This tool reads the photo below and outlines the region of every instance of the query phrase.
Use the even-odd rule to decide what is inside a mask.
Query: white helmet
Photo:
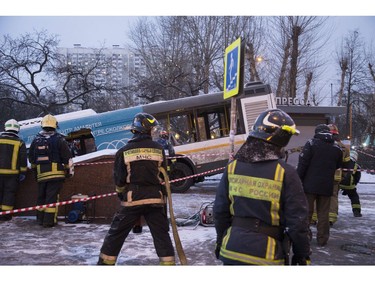
[[[18,133],[20,130],[20,126],[18,122],[14,119],[9,119],[11,120],[6,121],[5,126],[5,131],[12,131]]]

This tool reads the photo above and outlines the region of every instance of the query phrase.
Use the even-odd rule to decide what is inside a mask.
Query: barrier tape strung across
[[[53,203],[49,204],[17,209],[13,210],[4,211],[0,212],[0,215],[10,214],[23,212],[52,207],[72,204],[77,202],[93,200],[111,196],[117,195],[117,192],[100,195],[79,199],[70,200],[61,202]],[[214,169],[209,171],[177,179],[172,180],[168,181],[171,183],[180,181],[200,176],[212,173],[213,172],[217,172],[226,168],[225,167]],[[115,162],[113,161],[102,161],[104,162],[82,163],[75,163],[74,166],[98,165],[101,164],[110,164]],[[369,173],[375,173],[375,170],[362,169],[358,169],[358,171],[363,171]],[[188,157],[186,156],[179,156],[175,157],[167,157],[168,159],[181,158]],[[359,152],[375,158],[375,156],[366,153],[362,151],[357,151]],[[207,154],[208,156],[217,155],[224,155],[222,154]],[[341,169],[344,171],[352,171],[352,169]],[[200,157],[205,154],[199,154]]]
[[[40,205],[31,207],[17,209],[5,211],[0,212],[0,215],[4,215],[8,214],[19,213],[29,211],[53,207],[67,205],[72,204],[77,202],[93,200],[107,197],[117,195],[117,192],[112,192],[114,193],[111,193],[100,195],[83,198],[79,199],[69,200],[61,202],[53,203],[44,205]],[[170,180],[169,183],[171,183],[188,179],[199,176],[208,174],[225,169],[225,167],[221,167],[223,168],[219,168],[208,171],[203,173],[195,174],[190,176],[177,179],[173,180]],[[165,182],[160,183],[165,185]]]
[[[5,211],[0,212],[0,215],[10,214],[23,212],[30,211],[47,208],[66,205],[72,204],[77,202],[86,201],[102,198],[115,195],[118,193],[114,192],[112,193],[111,193],[100,195],[89,197],[79,199],[69,200],[61,202],[54,203],[42,205],[39,205],[31,207],[17,209],[13,210]]]
[[[196,156],[204,158],[212,156],[218,156],[227,155],[227,153],[217,153],[205,154],[201,153],[199,154],[189,155],[192,156]],[[105,161],[101,162],[85,163],[76,163],[73,165],[78,166],[92,165],[101,164],[110,164],[115,162],[113,161]],[[179,159],[186,158],[189,156],[185,155],[180,155],[182,156],[166,157],[168,159]]]

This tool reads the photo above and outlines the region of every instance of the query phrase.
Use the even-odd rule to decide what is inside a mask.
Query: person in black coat
[[[329,232],[330,228],[329,221],[330,197],[332,196],[335,170],[342,167],[343,152],[335,143],[329,127],[324,124],[318,124],[315,129],[315,134],[313,138],[306,142],[299,156],[297,171],[303,184],[304,191],[309,205],[309,221],[311,221],[314,209],[314,202],[316,205],[318,222],[317,225],[317,241],[319,246],[325,246],[329,239]]]

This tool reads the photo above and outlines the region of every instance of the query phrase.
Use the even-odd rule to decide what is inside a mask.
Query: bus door
[[[229,136],[229,116],[226,107],[221,107],[213,110],[198,110],[197,119],[196,123],[198,128],[199,141],[202,141],[220,138]]]
[[[94,137],[92,133],[91,129],[85,128],[80,129],[80,130],[69,133],[65,138],[67,141],[71,150],[73,157],[78,156],[97,151],[97,147],[96,146]]]

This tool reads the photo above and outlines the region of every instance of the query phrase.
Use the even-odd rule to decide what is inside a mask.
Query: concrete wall
[[[80,194],[91,196],[107,194],[115,192],[115,186],[113,182],[113,167],[114,155],[110,156],[102,156],[91,159],[83,164],[76,164],[74,177],[66,180],[63,188],[60,193],[60,202],[70,200],[73,195]],[[17,196],[15,209],[30,207],[36,206],[38,188],[32,171],[28,170],[25,181],[21,183]],[[120,206],[120,202],[117,196],[108,196],[110,197],[99,198],[99,199],[87,201],[88,215],[106,219],[112,218],[113,215]],[[71,209],[74,206],[73,205],[59,206],[59,216],[65,216]],[[16,214],[23,216],[32,216],[36,214],[36,210]],[[95,215],[94,212],[94,206],[95,208]]]

